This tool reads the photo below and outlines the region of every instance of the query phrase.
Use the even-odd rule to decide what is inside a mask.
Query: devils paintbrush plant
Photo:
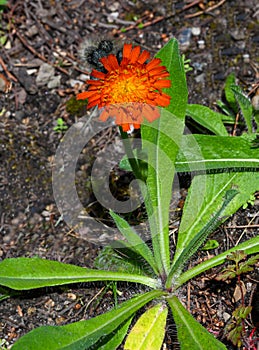
[[[6,259],[0,262],[0,284],[7,290],[1,299],[8,298],[12,290],[23,290],[81,282],[104,281],[135,283],[145,286],[145,292],[138,291],[134,297],[121,303],[115,308],[99,316],[62,326],[43,326],[35,329],[19,339],[13,346],[12,350],[55,350],[116,349],[125,339],[124,348],[128,350],[161,350],[165,334],[167,313],[171,310],[177,329],[177,335],[181,348],[185,350],[222,350],[227,348],[193,318],[183,305],[181,287],[187,282],[210,269],[225,262],[230,253],[241,250],[247,255],[259,252],[259,238],[255,237],[245,241],[218,255],[212,256],[187,270],[188,263],[210,234],[223,222],[247,202],[252,194],[259,189],[259,165],[258,148],[252,148],[250,138],[229,136],[220,117],[204,106],[187,106],[187,88],[183,60],[179,53],[177,40],[172,39],[161,49],[152,61],[149,54],[128,44],[124,46],[121,60],[110,54],[100,59],[105,69],[101,72],[94,69],[92,76],[97,80],[89,80],[89,90],[78,95],[79,99],[88,99],[89,107],[97,106],[101,114],[100,118],[103,122],[110,116],[115,118],[115,123],[121,127],[123,137],[131,127],[140,128],[141,136],[140,149],[131,150],[129,159],[126,166],[136,174],[144,202],[148,219],[144,236],[138,227],[131,227],[118,213],[125,202],[120,202],[114,211],[112,199],[107,201],[111,216],[117,227],[113,235],[106,234],[107,227],[91,226],[91,220],[75,200],[78,196],[73,195],[75,179],[68,164],[76,164],[75,160],[77,153],[71,155],[73,143],[80,153],[87,138],[112,125],[91,120],[89,135],[81,122],[68,130],[57,151],[53,179],[53,190],[58,207],[67,220],[71,219],[71,226],[85,229],[93,233],[97,243],[103,236],[110,237],[111,246],[118,248],[103,268],[99,261],[99,269],[91,269],[38,258],[24,258]],[[169,231],[169,213],[173,182],[175,175],[182,172],[190,172],[194,174],[184,206],[173,255]],[[186,113],[206,125],[213,135],[184,134]],[[98,192],[104,188],[99,170],[95,181]],[[139,177],[137,173],[140,164],[145,165],[145,176]],[[150,307],[136,320],[136,315],[147,303]],[[132,145],[127,141],[128,150]]]

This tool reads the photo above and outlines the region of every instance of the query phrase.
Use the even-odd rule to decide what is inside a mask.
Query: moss
[[[77,100],[75,96],[72,96],[66,103],[66,111],[71,115],[81,116],[83,115],[85,111],[85,107],[87,106],[87,100]]]

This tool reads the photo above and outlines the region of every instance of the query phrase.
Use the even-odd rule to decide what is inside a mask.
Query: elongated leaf
[[[114,331],[107,336],[101,338],[93,345],[95,346],[91,346],[91,350],[115,350],[120,345],[127,334],[130,324],[131,326],[132,318],[130,318],[130,319],[120,326]]]
[[[197,104],[188,104],[186,110],[186,115],[190,116],[195,121],[214,133],[215,134],[221,136],[227,136],[228,134],[222,120],[223,115],[214,111],[209,108],[208,107]]]
[[[25,335],[16,342],[12,348],[14,350],[20,350],[24,349],[29,350],[85,350],[93,345],[102,337],[109,334],[118,328],[122,323],[126,321],[139,309],[151,300],[162,295],[164,293],[160,291],[152,291],[133,298],[123,303],[116,309],[114,309],[104,314],[88,320],[76,322],[65,326],[45,326],[37,328]]]
[[[131,248],[144,258],[152,268],[157,275],[159,273],[156,264],[153,254],[149,247],[147,245],[135,231],[125,220],[110,210],[110,214],[114,220],[116,224],[116,225],[122,234],[127,240],[130,245],[130,249]]]
[[[225,84],[224,90],[226,99],[233,112],[236,113],[238,112],[238,106],[234,93],[231,88],[234,84],[235,85],[236,80],[235,75],[236,74],[232,73],[227,77]]]
[[[227,190],[234,188],[240,193],[228,204],[221,215],[222,219],[221,222],[225,221],[228,217],[234,213],[245,203],[249,200],[250,195],[259,189],[259,173],[224,173],[222,174],[198,175],[193,180],[184,206],[182,218],[178,234],[178,238],[176,250],[173,263],[177,260],[183,250],[196,235],[212,218],[222,205],[225,194]]]
[[[231,110],[229,106],[228,106],[223,102],[221,100],[217,100],[217,106],[221,109],[224,114],[222,114],[222,121],[225,123],[230,124],[234,124],[235,122],[235,116],[233,110]]]
[[[18,290],[25,290],[49,286],[63,285],[70,283],[111,280],[114,281],[125,281],[139,283],[150,286],[152,288],[158,287],[158,281],[144,275],[131,274],[120,272],[106,271],[102,271],[84,268],[68,264],[61,263],[56,261],[46,260],[38,258],[11,258],[0,261],[0,284],[7,287]]]
[[[162,64],[166,66],[170,74],[170,78],[172,83],[170,88],[164,90],[171,98],[170,105],[165,109],[161,109],[161,113],[160,118],[149,124],[142,125],[141,130],[143,150],[147,154],[148,164],[147,184],[148,190],[148,194],[145,198],[145,203],[149,219],[154,255],[159,272],[163,273],[169,269],[170,261],[168,231],[168,217],[172,183],[174,176],[174,164],[184,126],[183,121],[184,120],[188,94],[184,69],[182,59],[180,55],[177,40],[172,39],[160,50],[156,56],[162,60]]]
[[[208,270],[225,262],[226,258],[230,253],[235,251],[240,250],[244,251],[246,255],[259,253],[259,236],[257,236],[242,243],[218,255],[199,264],[189,270],[185,272],[178,278],[177,283],[177,288],[188,281],[189,280],[202,273]]]
[[[139,274],[148,276],[152,276],[155,274],[149,264],[144,263],[143,258],[139,254],[132,250],[132,247],[126,241],[122,241],[116,240],[116,248],[112,248],[111,246],[106,246],[101,249],[94,261],[94,268],[101,270],[117,271],[126,272],[132,274]]]
[[[145,312],[138,320],[131,331],[127,338],[125,343],[124,350],[158,350],[161,348],[165,334],[166,321],[168,310],[162,303],[160,303]]]
[[[1,293],[0,295],[0,302],[6,299],[10,298],[10,295],[6,294],[2,295]]]
[[[177,330],[177,336],[180,343],[181,350],[208,350],[206,349],[215,350],[227,350],[227,348],[211,334],[200,324],[195,320],[192,316],[183,306],[176,296],[171,296],[173,297],[167,299],[172,311],[174,320],[176,324]]]
[[[176,39],[172,39],[155,55],[162,60],[162,64],[166,66],[169,73],[170,73],[171,87],[169,88],[163,89],[165,93],[171,96],[171,103],[166,109],[175,115],[182,120],[184,120],[187,102],[188,96],[188,91],[186,81],[186,77],[184,68],[182,58],[179,51],[178,43]]]
[[[229,189],[226,193],[224,200],[221,206],[217,212],[213,214],[212,218],[208,221],[192,239],[188,241],[188,243],[183,249],[180,255],[176,261],[175,259],[168,276],[168,280],[166,284],[166,287],[170,288],[171,284],[174,274],[179,275],[183,268],[186,263],[191,256],[196,253],[210,233],[212,233],[217,227],[222,219],[221,216],[225,209],[233,199],[238,193],[238,191],[233,189]]]
[[[231,85],[231,89],[233,92],[237,102],[240,108],[245,121],[248,129],[249,134],[250,133],[252,133],[252,124],[253,108],[251,102],[248,97],[245,96],[242,90],[239,86],[235,85]]]
[[[146,182],[147,188],[147,195],[145,198],[145,202],[149,219],[150,228],[152,239],[154,254],[157,266],[160,272],[168,271],[170,261],[168,224],[169,220],[169,208],[171,197],[171,191],[175,170],[174,163],[180,142],[183,129],[183,123],[177,118],[166,110],[161,110],[161,114],[160,118],[149,125],[142,125],[141,131],[142,133],[142,141],[143,151],[147,154],[148,162],[148,174]]]
[[[177,172],[199,171],[212,170],[214,169],[222,171],[233,170],[238,171],[242,171],[254,169],[255,172],[259,167],[259,148],[255,149],[251,148],[251,143],[246,139],[242,137],[221,136],[201,135],[184,135],[181,142],[181,146],[177,155],[175,166]]]

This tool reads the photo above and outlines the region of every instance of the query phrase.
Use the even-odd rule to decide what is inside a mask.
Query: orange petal
[[[96,101],[89,101],[87,107],[87,109],[89,109],[95,106],[98,106],[98,108],[102,107],[100,105],[100,101],[98,100],[94,100]]]
[[[144,50],[140,55],[138,59],[138,63],[142,64],[146,62],[150,57],[150,53],[148,51]]]
[[[137,46],[133,48],[131,54],[130,63],[134,63],[138,60],[140,53],[141,49],[140,46]]]
[[[110,115],[107,109],[108,108],[104,108],[104,109],[101,113],[99,119],[100,120],[104,122],[108,119]]]
[[[151,60],[146,66],[147,71],[149,71],[156,67],[160,65],[161,61],[160,59],[156,58],[155,58]]]
[[[153,84],[156,88],[160,89],[158,88],[169,88],[171,85],[171,81],[169,80],[164,80],[162,79],[157,81]]]
[[[112,67],[112,70],[115,70],[119,68],[119,66],[116,56],[112,54],[111,54],[107,57],[111,67]]]
[[[140,128],[140,124],[133,123],[134,130],[135,129],[139,129]]]
[[[132,44],[124,44],[123,51],[123,58],[131,59],[129,58],[131,58]]]
[[[103,65],[107,71],[111,71],[115,69],[119,68],[118,62],[115,56],[115,55],[112,54],[107,57],[102,57],[100,60]],[[106,74],[105,77],[106,79]]]
[[[149,74],[152,76],[161,74],[162,73],[165,71],[165,67],[161,66],[158,66],[154,67],[155,68],[149,70]],[[168,75],[169,77],[169,74],[170,73],[166,72]]]
[[[145,118],[150,122],[151,122],[155,120],[160,117],[160,112],[159,108],[158,108],[155,106],[151,106],[147,104],[145,105],[144,114]]]
[[[90,97],[98,94],[97,90],[89,90],[85,92],[82,92],[85,94],[86,98],[92,98]]]
[[[83,100],[88,98],[88,93],[87,92],[84,92],[77,94],[76,99],[79,100]]]
[[[96,78],[104,80],[106,78],[106,74],[104,74],[104,73],[97,70],[93,70],[91,74],[91,76],[95,77]]]
[[[158,74],[158,78],[170,77],[170,74],[166,71],[164,72],[162,72]],[[155,76],[154,77],[155,79]]]
[[[169,105],[170,103],[170,98],[171,100],[170,96],[163,93],[161,94],[159,94],[156,99],[156,103],[160,106],[164,107]]]
[[[89,85],[100,86],[103,84],[98,80],[87,80],[87,82]]]
[[[125,132],[130,131],[130,124],[124,123],[119,126],[121,126],[123,131]]]

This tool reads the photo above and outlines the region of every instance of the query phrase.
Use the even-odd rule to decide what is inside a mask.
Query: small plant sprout
[[[58,118],[56,122],[56,126],[52,129],[56,132],[59,133],[64,133],[68,128],[68,126],[67,126],[62,118]]]
[[[256,198],[255,195],[251,195],[247,202],[241,207],[244,209],[248,208],[249,205],[254,206]]]
[[[227,339],[240,348],[242,344],[244,344],[246,340],[246,334],[245,321],[252,310],[252,306],[246,306],[244,297],[245,289],[244,285],[241,279],[241,275],[254,270],[256,264],[259,260],[259,254],[253,256],[248,258],[244,251],[236,251],[227,256],[227,260],[235,262],[234,264],[230,264],[219,273],[216,279],[220,281],[220,280],[225,281],[237,278],[237,284],[241,297],[241,304],[233,311],[231,320],[226,327],[226,331]]]
[[[191,60],[190,59],[186,59],[185,55],[183,54],[182,56],[183,64],[185,72],[186,73],[193,70],[193,69],[190,65]]]

